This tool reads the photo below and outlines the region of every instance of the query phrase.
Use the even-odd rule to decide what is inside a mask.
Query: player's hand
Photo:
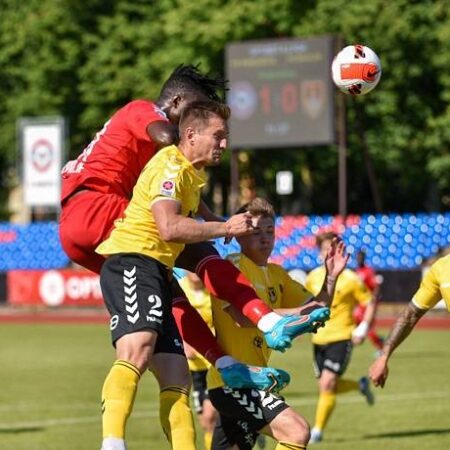
[[[387,360],[386,356],[382,355],[376,359],[374,363],[370,366],[369,371],[369,377],[372,381],[375,386],[383,388],[388,377],[389,370],[388,369]]]
[[[353,336],[351,340],[352,340],[352,344],[356,346],[356,345],[360,345],[364,342],[365,338],[363,337],[357,336]]]
[[[248,213],[242,213],[231,216],[226,222],[225,225],[227,234],[225,238],[229,238],[236,237],[251,234],[255,232],[255,228],[252,221],[252,216]]]
[[[337,238],[334,238],[325,259],[325,263],[327,275],[333,277],[338,277],[345,268],[347,264],[349,257],[346,251],[346,247],[343,241]]]

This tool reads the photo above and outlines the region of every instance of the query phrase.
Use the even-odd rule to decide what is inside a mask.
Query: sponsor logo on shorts
[[[112,331],[117,328],[117,327],[119,323],[119,316],[117,315],[115,315],[111,317],[110,322],[110,330]]]
[[[274,409],[283,402],[280,398],[276,397],[270,393],[263,391],[259,391],[260,398],[262,406],[267,409],[272,410]]]
[[[341,366],[342,365],[338,362],[333,362],[333,361],[329,359],[325,359],[324,363],[324,367],[328,368],[335,372],[337,372],[340,370]]]

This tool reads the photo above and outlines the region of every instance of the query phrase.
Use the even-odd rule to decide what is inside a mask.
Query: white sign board
[[[292,193],[293,191],[293,173],[290,171],[281,171],[276,173],[276,190],[279,195],[288,195]]]
[[[53,206],[59,208],[60,201],[61,179],[60,175],[64,151],[65,128],[64,119],[56,117],[54,118],[26,118],[20,120],[20,132],[22,159],[22,180],[24,188],[24,201],[27,206]]]

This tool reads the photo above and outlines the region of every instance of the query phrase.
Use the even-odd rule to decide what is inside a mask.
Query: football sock
[[[336,393],[340,394],[343,393],[356,390],[357,392],[359,389],[359,382],[355,380],[345,379],[340,378],[338,381],[336,389]]]
[[[189,403],[189,390],[178,386],[168,386],[160,391],[160,419],[161,425],[166,436],[170,443],[173,450],[195,450],[195,431],[193,418]]]
[[[383,347],[384,342],[383,338],[380,337],[375,330],[369,330],[367,336],[375,347],[379,350],[381,350]]]
[[[261,299],[259,299],[250,282],[231,262],[222,259],[216,256],[210,256],[205,258],[197,265],[196,270],[197,273],[210,293],[217,297],[226,301],[233,305],[241,313],[249,319],[255,326],[261,318],[272,311]]]
[[[206,358],[210,363],[214,365],[217,359],[225,355],[217,342],[215,337],[199,313],[189,302],[186,298],[180,297],[173,300],[172,305],[172,312],[183,340],[193,347],[198,352]]]
[[[315,423],[314,427],[320,430],[324,429],[328,420],[331,415],[336,403],[336,393],[332,392],[325,391],[320,393],[319,399],[318,401],[315,419]]]
[[[293,450],[304,450],[308,447],[306,445],[296,444],[285,442],[278,442],[278,443],[275,448],[275,450],[284,450],[288,449]]]
[[[205,431],[204,434],[204,444],[205,450],[211,450],[213,433],[210,431]]]
[[[125,435],[125,428],[127,420],[132,410],[139,380],[141,375],[138,369],[132,364],[122,360],[116,360],[104,382],[102,393],[102,410],[103,438],[112,437],[123,439]]]

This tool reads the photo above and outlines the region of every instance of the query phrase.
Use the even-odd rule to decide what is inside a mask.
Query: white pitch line
[[[94,416],[72,417],[38,420],[34,421],[12,422],[0,422],[0,430],[11,430],[27,428],[43,428],[55,426],[74,425],[88,423],[101,422],[101,414],[99,410],[99,414]],[[450,391],[438,391],[434,392],[414,392],[395,394],[382,394],[376,397],[376,404],[387,402],[408,401],[435,399],[441,399],[450,398]],[[287,402],[292,406],[311,406],[317,404],[317,397],[310,397],[297,399]],[[132,418],[147,419],[158,417],[158,411],[147,411],[137,410],[132,413]],[[364,403],[364,398],[360,395],[356,396],[354,395],[344,396],[339,399],[339,404],[343,404]]]

